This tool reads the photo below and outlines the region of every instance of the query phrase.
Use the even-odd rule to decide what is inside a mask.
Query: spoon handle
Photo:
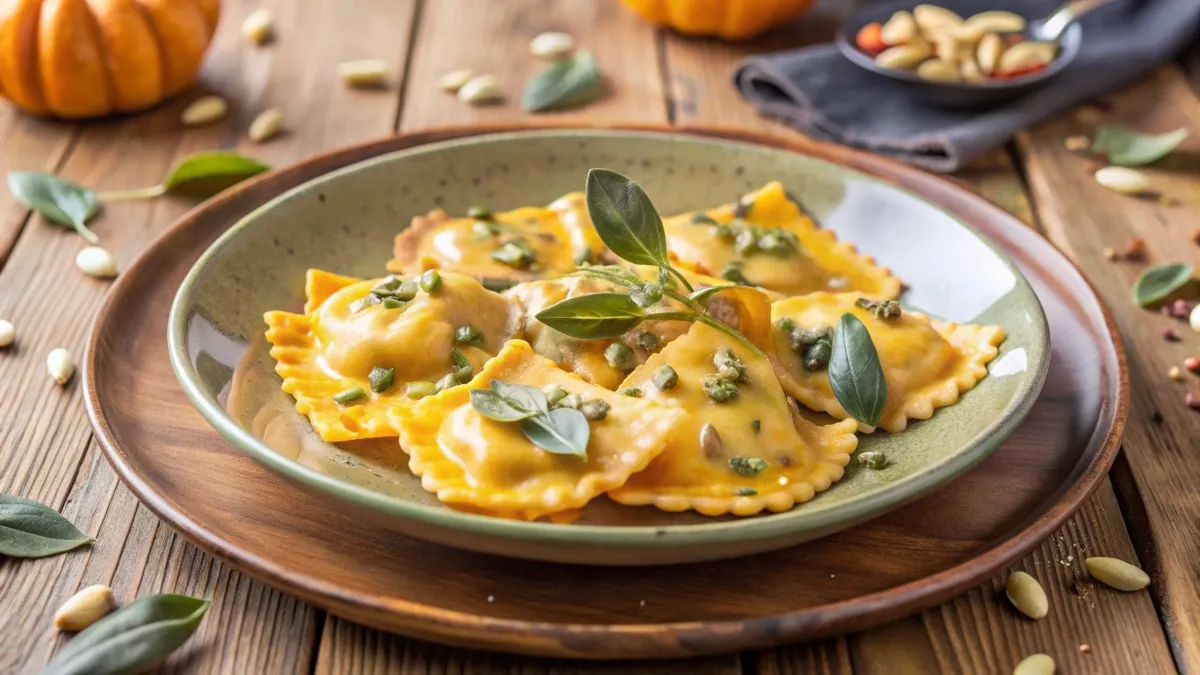
[[[1086,14],[1099,7],[1107,4],[1113,0],[1069,0],[1041,22],[1041,39],[1052,41],[1058,40],[1070,25]]]

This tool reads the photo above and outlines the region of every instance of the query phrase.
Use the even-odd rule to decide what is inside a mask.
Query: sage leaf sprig
[[[193,634],[210,605],[209,601],[182,595],[160,594],[141,598],[94,623],[71,640],[48,665],[43,675],[110,675],[143,671],[161,662]]]
[[[523,94],[523,107],[529,112],[539,112],[583,106],[595,100],[602,91],[602,79],[593,55],[589,50],[581,50],[573,56],[550,65],[526,84]]]
[[[564,407],[551,409],[545,392],[537,388],[493,379],[490,383],[490,389],[474,389],[470,391],[470,400],[473,407],[480,415],[498,422],[520,423],[522,432],[530,442],[550,453],[570,455],[585,459],[590,435],[588,420],[579,409]]]
[[[1155,135],[1141,133],[1125,127],[1112,125],[1099,127],[1090,148],[1093,153],[1105,155],[1110,163],[1130,167],[1148,165],[1164,157],[1180,145],[1189,135],[1188,128],[1181,128],[1174,131]]]
[[[851,313],[844,313],[839,319],[834,334],[828,368],[829,381],[835,397],[850,416],[866,425],[875,426],[883,415],[887,399],[887,385],[877,352],[867,329],[860,319]]]
[[[101,203],[138,199],[151,199],[170,193],[180,194],[202,198],[212,196],[245,179],[269,170],[269,166],[232,152],[211,151],[198,153],[184,158],[169,171],[160,184],[144,188],[98,193],[87,187],[49,173],[34,171],[12,171],[7,176],[8,188],[18,202],[37,213],[50,222],[72,228],[90,243],[99,243],[99,238],[87,226],[88,221],[96,214]]]
[[[602,241],[616,255],[632,264],[650,265],[669,270],[670,266],[664,227],[661,218],[650,199],[639,185],[620,173],[606,169],[590,169],[586,181],[586,202],[589,214]]]
[[[1132,290],[1133,300],[1139,305],[1145,307],[1161,301],[1188,282],[1192,278],[1193,270],[1193,265],[1182,263],[1164,263],[1145,269],[1139,276],[1135,282]]]
[[[646,320],[692,320],[696,318],[695,311],[648,312],[637,304],[629,295],[619,293],[607,292],[579,296],[562,301],[539,312],[535,317],[542,323],[566,335],[579,339],[605,339],[619,337]]]
[[[0,493],[0,556],[20,558],[41,558],[61,554],[92,542],[94,539],[81,532],[69,521],[47,506],[26,498]]]
[[[16,200],[27,208],[41,215],[49,222],[72,228],[86,240],[94,244],[99,242],[99,238],[87,227],[87,223],[98,211],[99,201],[95,192],[83,186],[48,173],[33,171],[12,171],[7,176],[8,188]]]

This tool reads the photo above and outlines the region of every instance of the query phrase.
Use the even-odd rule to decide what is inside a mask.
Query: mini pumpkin
[[[715,36],[730,40],[739,40],[752,37],[766,30],[795,18],[814,4],[814,0],[624,0],[625,4],[632,8],[646,20],[659,25],[665,25],[688,35]]]
[[[146,109],[187,88],[194,80],[218,22],[221,0],[0,0],[0,95],[32,114],[72,118],[85,118]]]

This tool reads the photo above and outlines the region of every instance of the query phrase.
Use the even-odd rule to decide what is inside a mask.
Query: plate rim
[[[669,657],[776,646],[801,637],[817,637],[874,625],[925,609],[975,585],[1040,544],[1077,511],[1105,478],[1115,458],[1128,414],[1129,375],[1124,347],[1113,317],[1077,264],[1032,228],[1023,234],[1043,243],[1051,256],[1074,274],[1100,318],[1104,334],[1096,338],[1110,349],[1116,375],[1110,422],[1105,431],[1102,417],[1088,444],[1096,445],[1089,462],[1077,464],[1072,479],[1047,508],[1018,530],[971,559],[937,573],[881,591],[822,606],[818,617],[810,607],[775,616],[702,623],[694,622],[631,624],[598,629],[591,625],[520,621],[436,608],[405,600],[382,602],[376,597],[347,593],[311,575],[290,570],[233,546],[189,517],[171,498],[157,491],[120,446],[99,402],[95,377],[97,346],[105,324],[133,275],[119,277],[106,295],[91,328],[81,375],[86,411],[102,451],[122,482],[155,514],[196,546],[258,580],[337,613],[342,610],[360,622],[452,644],[542,655],[608,659],[615,652],[582,652],[554,639],[579,634],[655,636],[638,650],[623,650],[621,655],[635,657]],[[798,151],[842,155],[844,164],[892,182],[905,175],[933,181],[943,189],[1006,218],[1012,218],[999,206],[950,182],[892,160],[799,137],[786,137],[724,126],[608,125],[603,128],[664,131],[743,140]],[[158,235],[127,271],[154,264],[147,253],[186,230],[203,213],[284,171],[299,171],[315,162],[374,156],[407,140],[416,145],[444,135],[462,135],[527,128],[519,123],[483,126],[450,126],[431,128],[335,148],[243,183],[217,199],[194,207]],[[544,124],[538,128],[579,128],[578,124]],[[523,638],[517,646],[504,638],[511,636]],[[664,636],[676,645],[665,645]]]
[[[1036,308],[1035,327],[1042,349],[1030,355],[1030,377],[996,418],[992,419],[948,461],[916,471],[902,479],[837,507],[811,512],[792,510],[746,519],[682,525],[611,526],[530,522],[502,519],[399,499],[325,475],[279,454],[239,424],[203,388],[187,350],[188,300],[206,266],[243,233],[254,227],[257,218],[286,201],[295,199],[321,181],[345,176],[404,157],[430,154],[453,148],[499,142],[518,142],[523,137],[569,136],[572,132],[588,132],[598,138],[631,134],[669,140],[675,134],[641,130],[552,128],[478,134],[387,152],[333,170],[292,187],[250,211],[220,235],[198,258],[177,290],[168,318],[168,346],[173,371],[190,402],[223,438],[275,472],[338,499],[394,517],[515,542],[535,541],[553,545],[585,544],[634,549],[666,549],[731,542],[763,542],[807,532],[831,533],[887,513],[954,480],[993,453],[1019,426],[1036,402],[1049,370],[1049,329],[1045,314],[1027,279],[1003,251],[966,221],[915,192],[823,157],[804,154],[805,160],[860,174],[946,213],[962,228],[980,240],[1014,275],[1018,290],[1028,295]],[[695,141],[729,146],[750,146],[797,154],[775,146],[693,136]]]

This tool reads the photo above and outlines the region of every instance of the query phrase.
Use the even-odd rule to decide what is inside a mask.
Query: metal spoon
[[[1014,32],[1032,41],[1047,42],[1058,42],[1068,28],[1075,22],[1085,15],[1097,8],[1108,4],[1114,0],[1070,0],[1043,19],[1029,22],[1024,31]]]

